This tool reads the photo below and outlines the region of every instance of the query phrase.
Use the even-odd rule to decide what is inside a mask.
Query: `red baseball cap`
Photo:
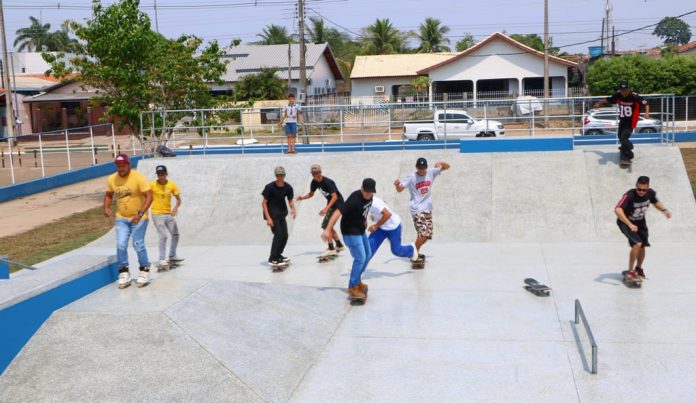
[[[115,163],[116,164],[130,164],[129,158],[128,155],[124,154],[119,154],[116,156]]]

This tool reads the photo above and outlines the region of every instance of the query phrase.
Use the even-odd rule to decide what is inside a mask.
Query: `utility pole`
[[[544,88],[544,102],[545,126],[549,127],[548,126],[548,109],[549,87],[549,42],[548,19],[548,0],[544,0],[544,68],[544,78],[543,82]]]
[[[157,4],[157,0],[154,0],[154,8],[155,20],[156,32],[159,33],[158,24],[158,17]]]
[[[292,83],[292,71],[291,73],[292,65],[291,48],[291,44],[289,41],[288,46],[288,80],[287,85],[288,93],[291,93]]]
[[[2,41],[3,68],[2,73],[2,85],[5,89],[6,111],[6,127],[7,133],[6,137],[12,142],[14,141],[14,126],[15,120],[13,116],[13,112],[11,91],[9,75],[9,59],[7,47],[5,31],[4,12],[2,0],[0,0],[0,34]]]
[[[610,32],[613,28],[612,13],[612,6],[610,0],[606,0],[605,7],[605,22],[604,27],[602,35],[606,38],[606,46],[603,53],[605,54],[614,53],[613,45],[614,47],[613,38]],[[612,38],[611,41],[611,49],[610,46],[610,38]]]
[[[298,0],[299,41],[299,45],[300,79],[300,93],[301,91],[300,99],[302,102],[306,102],[307,91],[306,72],[306,66],[305,55],[306,51],[304,35],[304,0]]]

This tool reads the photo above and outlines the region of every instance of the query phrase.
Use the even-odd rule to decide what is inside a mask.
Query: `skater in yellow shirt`
[[[151,182],[150,186],[153,196],[153,202],[151,208],[153,222],[159,235],[159,258],[158,271],[164,271],[168,270],[185,259],[178,256],[176,252],[179,239],[179,231],[175,217],[181,204],[180,190],[174,181],[168,179],[168,174],[166,166],[160,165],[156,167],[157,179]],[[171,235],[171,245],[169,251],[167,255],[167,243],[169,235]],[[173,196],[176,201],[176,205],[172,209],[171,202]]]
[[[133,236],[133,246],[136,251],[140,268],[139,276],[136,283],[139,288],[148,285],[150,281],[150,264],[145,246],[145,237],[148,221],[147,212],[152,202],[152,194],[147,179],[141,174],[131,168],[129,159],[126,154],[118,154],[115,160],[117,172],[109,176],[106,191],[103,202],[104,216],[111,217],[111,208],[114,196],[116,197],[116,217],[115,221],[117,245],[117,257],[119,268],[119,278],[118,282],[119,288],[125,288],[131,285],[131,278],[129,270],[129,262],[127,249],[129,238]]]

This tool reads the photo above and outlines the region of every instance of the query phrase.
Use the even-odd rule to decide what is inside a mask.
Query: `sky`
[[[449,36],[453,50],[455,42],[469,32],[478,42],[495,32],[543,35],[544,0],[430,0],[305,0],[306,17],[323,17],[326,25],[348,33],[354,37],[378,18],[389,18],[395,28],[404,31],[415,31],[427,17],[437,18],[450,29]],[[290,33],[297,32],[296,0],[141,0],[140,7],[151,16],[153,29],[157,28],[165,36],[174,38],[182,34],[192,34],[207,40],[216,40],[226,47],[235,37],[246,43],[260,40],[258,35],[269,24],[285,26]],[[619,36],[616,43],[617,50],[647,49],[660,45],[660,39],[652,35],[654,26],[631,33],[622,33],[658,23],[664,17],[693,13],[680,18],[691,26],[692,40],[696,40],[696,0],[610,0],[615,33]],[[587,47],[600,45],[599,41],[607,0],[549,0],[549,31],[554,45],[569,53],[587,53]],[[33,16],[45,23],[51,23],[51,31],[59,29],[61,23],[69,19],[82,22],[91,16],[91,0],[3,0],[8,48],[12,53],[16,30],[30,25],[29,17]],[[108,5],[115,1],[105,0],[101,4]],[[158,10],[155,19],[155,2]]]

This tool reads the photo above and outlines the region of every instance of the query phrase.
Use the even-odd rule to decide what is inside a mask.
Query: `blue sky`
[[[524,34],[543,34],[543,0],[484,0],[476,1],[432,0],[306,0],[307,16],[323,17],[328,25],[350,33],[359,34],[362,28],[374,22],[376,18],[389,18],[395,27],[401,30],[415,30],[426,17],[438,18],[450,28],[451,46],[468,31],[478,41],[497,31]],[[193,34],[208,40],[216,39],[225,46],[234,38],[241,38],[244,43],[255,41],[264,27],[271,24],[283,25],[291,32],[296,32],[295,1],[275,0],[157,0],[158,9],[157,16],[159,31],[170,38],[183,33]],[[606,0],[549,0],[549,30],[555,46],[563,46],[562,50],[572,53],[586,53],[588,47],[600,42],[572,45],[581,42],[597,40],[600,35]],[[71,19],[81,22],[90,16],[91,0],[3,0],[9,51],[15,50],[12,46],[16,29],[29,26],[29,17],[34,16],[51,25],[52,30],[58,29],[63,20]],[[611,0],[613,21],[617,34],[659,22],[661,18],[696,11],[696,3],[692,0]],[[621,36],[617,42],[617,50],[623,50],[653,47],[661,43],[652,33],[653,27]],[[151,16],[155,28],[154,7],[155,0],[141,0],[141,8]],[[696,12],[681,18],[690,25],[693,33],[692,39],[696,39]],[[103,1],[104,5],[114,1]]]

